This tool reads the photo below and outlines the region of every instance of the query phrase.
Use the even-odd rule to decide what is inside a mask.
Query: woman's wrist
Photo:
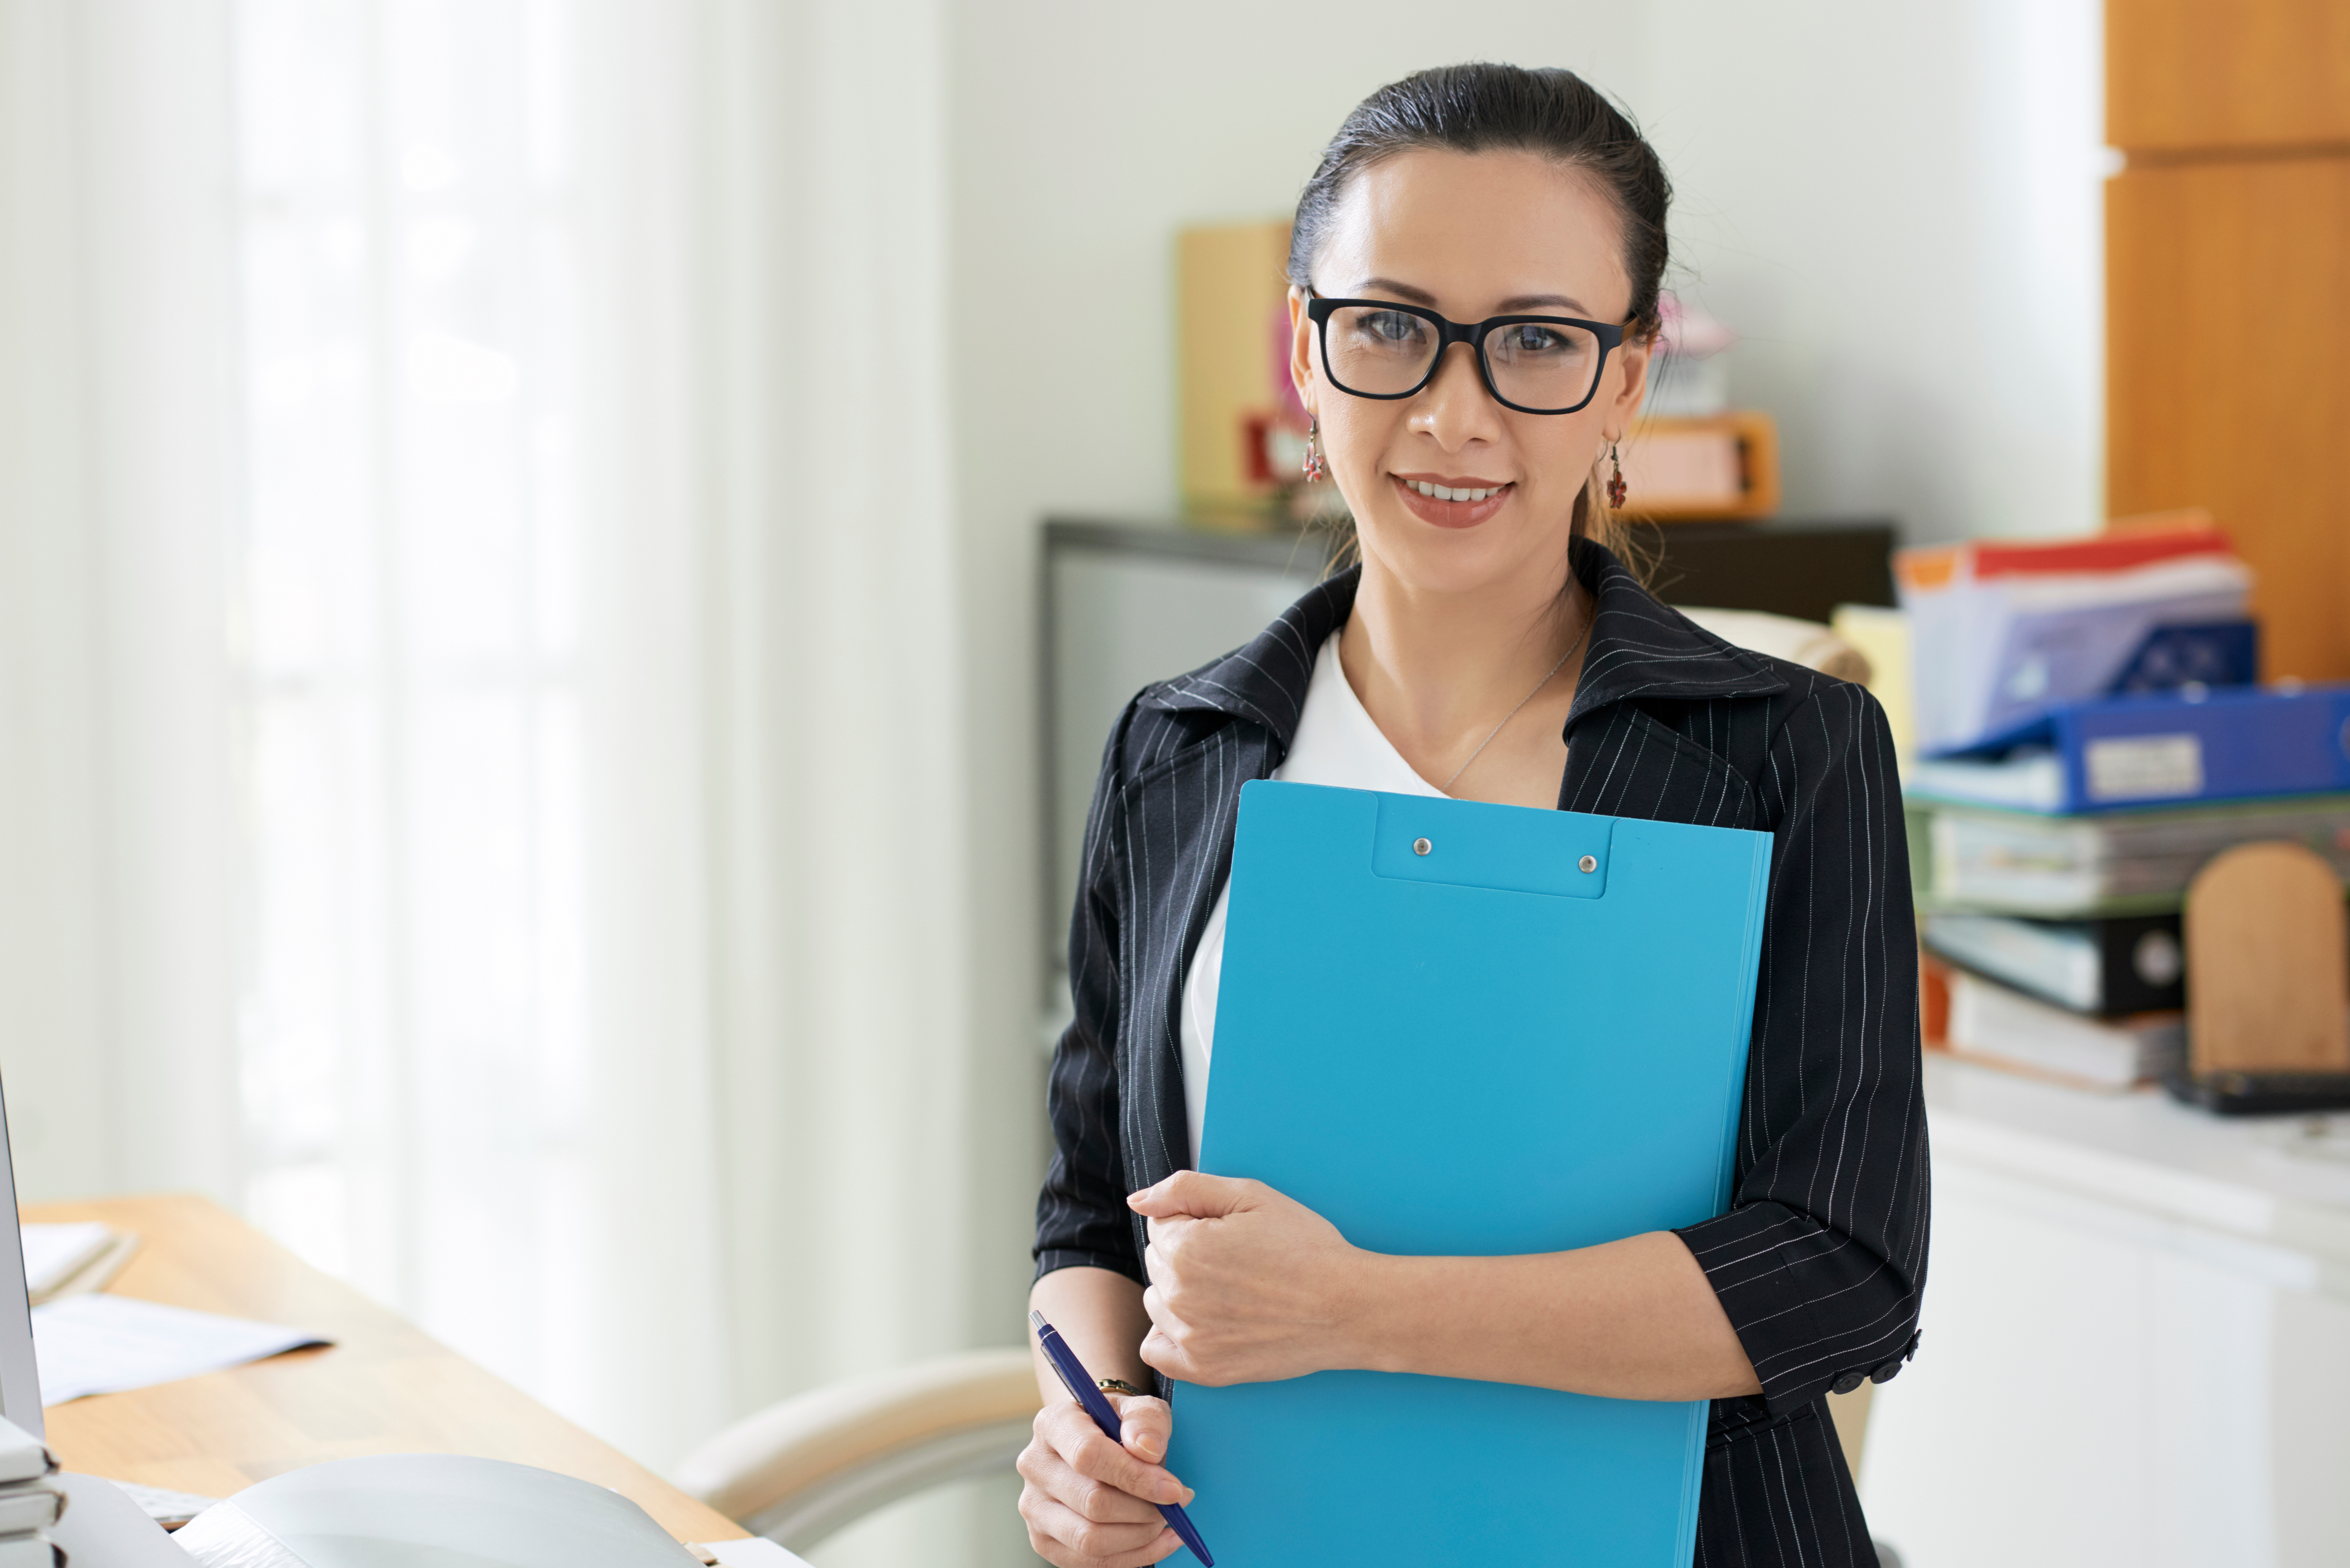
[[[1342,1368],[1390,1372],[1411,1371],[1412,1349],[1422,1334],[1420,1259],[1357,1250],[1343,1293],[1340,1340]]]

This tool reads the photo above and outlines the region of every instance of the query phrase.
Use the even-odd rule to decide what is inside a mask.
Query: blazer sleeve
[[[1879,705],[1860,687],[1822,680],[1777,732],[1758,784],[1775,838],[1731,1207],[1727,1214],[1679,1231],[1714,1287],[1759,1378],[1773,1416],[1868,1376],[1889,1377],[1913,1349],[1928,1252],[1929,1165],[1918,1030],[1917,952],[1899,789],[1888,729]]]
[[[1118,957],[1120,918],[1110,824],[1122,783],[1118,761],[1132,716],[1131,706],[1113,731],[1088,811],[1067,954],[1074,1017],[1055,1046],[1048,1081],[1047,1111],[1055,1147],[1036,1204],[1035,1276],[1075,1265],[1113,1269],[1143,1284],[1146,1276],[1136,1246],[1120,1141],[1119,1087],[1115,1058],[1121,992]]]

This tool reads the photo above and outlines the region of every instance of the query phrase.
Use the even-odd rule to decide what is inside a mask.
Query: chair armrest
[[[1030,1422],[1041,1403],[1030,1354],[1025,1348],[974,1351],[938,1357],[889,1372],[841,1380],[775,1404],[725,1428],[686,1457],[674,1476],[679,1487],[731,1518],[750,1523],[799,1496],[834,1487],[854,1472],[885,1466],[911,1451],[969,1434]]]

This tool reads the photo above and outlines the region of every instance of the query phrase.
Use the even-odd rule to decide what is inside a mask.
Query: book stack
[[[2167,1076],[2185,1059],[2186,979],[2179,911],[2193,877],[2218,854],[2244,843],[2283,840],[2308,846],[2350,881],[2350,687],[2176,693],[2067,705],[2046,716],[2027,746],[1922,761],[1912,767],[1907,801],[1924,948],[1953,967],[1947,1039],[1951,1050],[2107,1089]],[[2169,762],[2140,766],[2117,799],[2112,783],[2133,763],[2095,761],[2098,744],[2173,754]],[[2032,789],[2016,782],[2026,772],[2042,781]]]
[[[41,1442],[4,1418],[0,1418],[0,1568],[62,1568],[66,1555],[49,1540],[47,1532],[56,1522],[64,1505],[64,1497],[53,1479],[58,1465]]]
[[[1897,551],[1894,575],[1912,639],[1918,744],[1927,755],[1960,751],[2001,737],[2063,705],[2115,694],[2247,684],[2256,677],[2258,632],[2247,611],[2251,573],[2206,514],[2192,512],[2137,520],[2087,538],[2028,541],[1975,541]]]
[[[2286,840],[2307,846],[2350,883],[2350,687],[2254,686],[2255,628],[2241,615],[2248,576],[2217,531],[2194,517],[2083,541],[1962,545],[1907,554],[1898,571],[1916,640],[1922,754],[1904,773],[1924,949],[1950,967],[1946,1040],[1952,1052],[2108,1090],[2168,1076],[2187,1059],[2186,978],[2180,912],[2190,881],[2217,855],[2248,842]]]

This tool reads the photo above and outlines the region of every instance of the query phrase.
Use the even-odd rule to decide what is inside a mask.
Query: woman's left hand
[[[1327,1220],[1259,1181],[1209,1176],[1187,1169],[1129,1197],[1129,1205],[1148,1220],[1146,1309],[1153,1325],[1140,1350],[1146,1363],[1170,1376],[1205,1386],[1284,1379],[1327,1368],[1365,1365],[1357,1341],[1363,1328],[1364,1286],[1373,1255],[1351,1246]]]

